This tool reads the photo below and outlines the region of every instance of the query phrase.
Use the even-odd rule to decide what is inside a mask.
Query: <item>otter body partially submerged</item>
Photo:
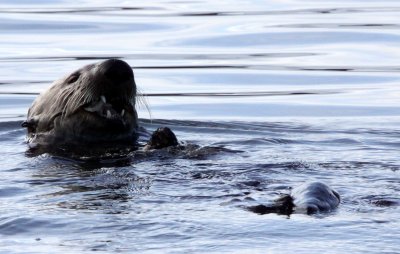
[[[340,201],[340,197],[338,193],[325,184],[320,182],[309,182],[311,183],[306,183],[292,189],[290,196],[293,200],[294,207],[296,212],[301,213],[313,214],[320,212],[329,212],[335,209],[339,205]]]
[[[78,145],[82,144],[89,145],[97,143],[135,143],[137,135],[137,113],[135,109],[136,93],[136,86],[132,69],[126,62],[115,59],[111,59],[95,64],[87,65],[67,76],[54,82],[52,86],[36,98],[28,112],[27,120],[21,125],[29,130],[27,136],[28,143],[41,145],[68,144]]]
[[[308,182],[292,189],[291,194],[283,196],[270,205],[260,205],[248,207],[250,211],[260,214],[266,214],[273,213],[289,215],[293,213],[311,214],[331,212],[337,208],[340,202],[340,197],[338,193],[327,185],[320,182]]]

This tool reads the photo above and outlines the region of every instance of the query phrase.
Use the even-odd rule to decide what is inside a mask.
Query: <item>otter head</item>
[[[36,98],[28,112],[28,118],[22,125],[28,129],[28,142],[39,144],[82,144],[105,143],[134,143],[136,137],[137,123],[137,114],[135,108],[136,86],[132,69],[126,62],[115,59],[111,59],[101,62],[85,66],[65,77],[54,82],[50,88]]]

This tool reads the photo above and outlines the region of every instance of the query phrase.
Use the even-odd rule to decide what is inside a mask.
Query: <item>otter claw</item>
[[[103,95],[99,97],[101,98],[101,100],[105,103],[106,103],[106,99],[104,95]]]
[[[124,116],[125,112],[124,108],[123,110],[122,108],[121,114],[122,118]]]

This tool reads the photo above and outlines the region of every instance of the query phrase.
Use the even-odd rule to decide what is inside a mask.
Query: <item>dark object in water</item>
[[[312,214],[324,212],[330,212],[337,208],[340,202],[340,197],[338,193],[325,184],[320,182],[312,182],[310,183],[306,183],[292,189],[290,195],[285,195],[274,202],[274,204],[268,206],[260,204],[256,206],[248,207],[249,210],[255,213],[262,214],[274,213],[288,215],[295,213],[299,213]]]
[[[150,139],[145,147],[145,150],[152,149],[158,149],[165,148],[171,146],[178,146],[178,141],[175,135],[171,130],[170,128],[166,127],[161,127],[156,130],[153,133]]]
[[[263,215],[264,214],[275,213],[285,215],[289,215],[293,213],[294,209],[293,198],[289,195],[285,195],[280,198],[276,200],[275,201],[273,205],[271,205],[267,206],[262,204],[254,206],[248,207],[247,209],[255,213]]]
[[[69,75],[54,82],[52,86],[36,98],[29,110],[27,120],[21,125],[27,129],[27,140],[31,147],[38,145],[45,145],[49,146],[69,144],[73,145],[108,144],[123,144],[134,145],[137,138],[137,113],[135,109],[136,93],[136,86],[132,69],[126,62],[115,59],[111,59],[97,63],[85,66]]]

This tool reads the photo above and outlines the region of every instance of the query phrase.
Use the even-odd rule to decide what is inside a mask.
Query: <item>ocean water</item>
[[[81,253],[95,251],[107,253],[388,253],[400,253],[400,197],[399,154],[400,142],[400,3],[396,1],[296,1],[235,1],[231,0],[215,1],[108,1],[6,1],[0,1],[0,173],[0,253]],[[188,149],[178,153],[164,150],[149,154],[137,153],[111,160],[82,160],[44,154],[32,157],[25,142],[25,129],[20,127],[34,98],[55,80],[84,65],[109,58],[121,58],[132,66],[141,97],[138,107],[140,124],[150,132],[160,126],[169,126]],[[287,215],[251,213],[246,207],[259,204],[269,204],[292,188],[308,181],[323,181],[341,194],[341,205],[331,213],[312,215],[298,214]]]

